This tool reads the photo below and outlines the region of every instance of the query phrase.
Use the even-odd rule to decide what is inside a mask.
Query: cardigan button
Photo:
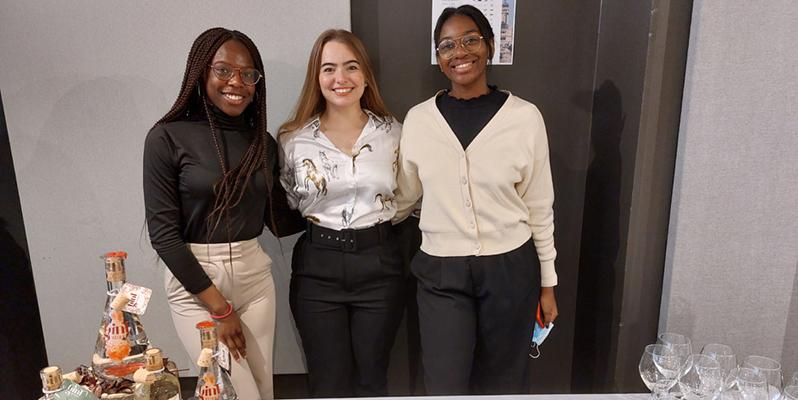
[[[469,208],[471,207],[471,203],[470,201],[466,201],[465,203],[465,207]]]
[[[466,177],[462,177],[461,182],[464,185],[468,184],[467,183],[467,179]]]

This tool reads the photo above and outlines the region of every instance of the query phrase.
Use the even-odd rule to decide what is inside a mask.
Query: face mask
[[[549,323],[546,327],[541,328],[540,324],[536,323],[534,325],[534,330],[532,336],[532,342],[530,351],[529,356],[534,359],[538,358],[540,354],[539,346],[543,343],[553,328],[555,324]]]

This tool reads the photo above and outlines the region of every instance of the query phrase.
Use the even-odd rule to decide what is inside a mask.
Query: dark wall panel
[[[596,83],[591,131],[591,157],[586,185],[582,244],[580,262],[574,367],[581,372],[574,375],[574,389],[583,393],[603,388],[611,391],[616,390],[611,383],[613,379],[624,274],[626,238],[628,229],[633,177],[645,71],[650,15],[650,1],[602,2],[595,76]]]
[[[3,318],[0,328],[0,373],[0,398],[5,399],[28,398],[39,398],[41,386],[38,377],[38,370],[45,366],[47,361],[36,294],[27,243],[5,115],[0,95],[0,241],[0,314]]]

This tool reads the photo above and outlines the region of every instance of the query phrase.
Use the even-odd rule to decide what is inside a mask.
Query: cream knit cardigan
[[[422,198],[420,226],[422,233],[422,250],[429,255],[442,256],[496,255],[516,249],[532,237],[541,263],[541,287],[556,286],[553,203],[554,199],[546,131],[541,112],[532,104],[510,94],[505,103],[465,150],[437,108],[434,97],[412,108],[405,118],[400,147],[395,205],[399,211],[393,221],[401,221],[411,212],[418,199]]]

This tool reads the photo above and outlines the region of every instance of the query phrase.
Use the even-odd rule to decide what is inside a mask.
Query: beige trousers
[[[275,290],[271,270],[272,262],[255,239],[232,243],[232,257],[227,243],[217,244],[189,244],[191,250],[214,284],[233,306],[240,319],[246,342],[247,357],[237,362],[232,360],[231,379],[239,399],[273,400],[273,352],[275,325]],[[185,289],[167,268],[165,274],[165,288],[175,328],[191,360],[196,360],[201,350],[199,334],[195,324],[210,319],[209,313],[200,300]]]

